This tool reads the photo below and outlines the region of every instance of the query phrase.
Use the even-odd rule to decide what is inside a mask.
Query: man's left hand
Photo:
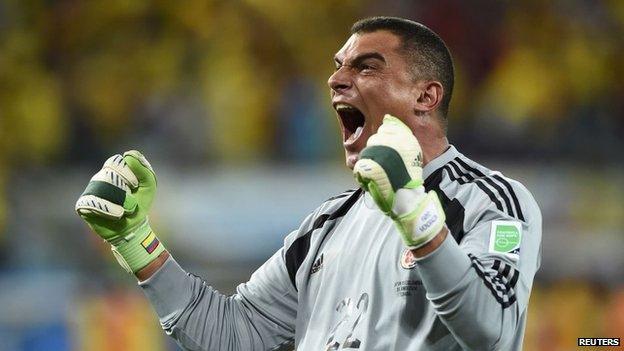
[[[422,172],[422,151],[416,138],[408,127],[396,117],[386,115],[377,133],[370,137],[353,170],[356,179],[363,189],[368,192],[381,210],[393,220],[399,231],[406,246],[411,249],[417,249],[427,244],[445,227],[445,215],[435,191],[426,192],[423,185]]]

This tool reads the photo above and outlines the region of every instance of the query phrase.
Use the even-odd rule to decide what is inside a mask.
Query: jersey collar
[[[442,154],[437,157],[424,166],[423,171],[423,179],[427,179],[430,175],[438,169],[442,167],[449,162],[460,155],[456,148],[451,144],[448,149]]]

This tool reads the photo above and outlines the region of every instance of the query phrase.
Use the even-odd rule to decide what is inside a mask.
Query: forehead
[[[376,52],[386,56],[398,55],[397,49],[401,46],[401,41],[399,37],[389,31],[382,30],[373,32],[357,34],[353,34],[336,54],[335,57],[342,61],[359,55],[365,53]]]

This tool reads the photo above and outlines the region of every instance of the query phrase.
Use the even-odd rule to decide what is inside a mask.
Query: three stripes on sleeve
[[[487,194],[490,199],[496,206],[499,211],[507,213],[509,216],[525,221],[517,196],[508,181],[498,174],[494,174],[486,176],[483,172],[471,166],[459,157],[457,157],[448,163],[443,167],[448,174],[451,180],[456,181],[460,184],[474,183],[483,191]],[[499,199],[503,199],[504,207]]]
[[[525,220],[518,198],[509,182],[498,173],[485,174],[477,168],[471,166],[460,157],[456,157],[443,167],[451,180],[463,184],[474,183],[482,190],[495,205],[498,210],[521,221]],[[520,275],[519,271],[512,266],[498,259],[486,263],[472,254],[468,254],[471,261],[471,265],[486,286],[503,309],[512,305],[516,300],[515,288]],[[485,268],[491,263],[491,269]]]
[[[487,288],[491,291],[495,299],[500,303],[502,308],[504,309],[512,305],[516,300],[515,287],[519,278],[520,272],[510,265],[498,259],[494,260],[490,270],[486,269],[483,262],[478,258],[471,254],[468,255],[471,261],[471,265],[482,280]]]

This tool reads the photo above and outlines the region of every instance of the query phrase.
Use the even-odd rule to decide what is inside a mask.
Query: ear
[[[434,110],[440,105],[444,93],[442,84],[437,81],[422,81],[416,84],[416,97],[414,105],[414,109],[418,115],[421,115],[432,112]]]

